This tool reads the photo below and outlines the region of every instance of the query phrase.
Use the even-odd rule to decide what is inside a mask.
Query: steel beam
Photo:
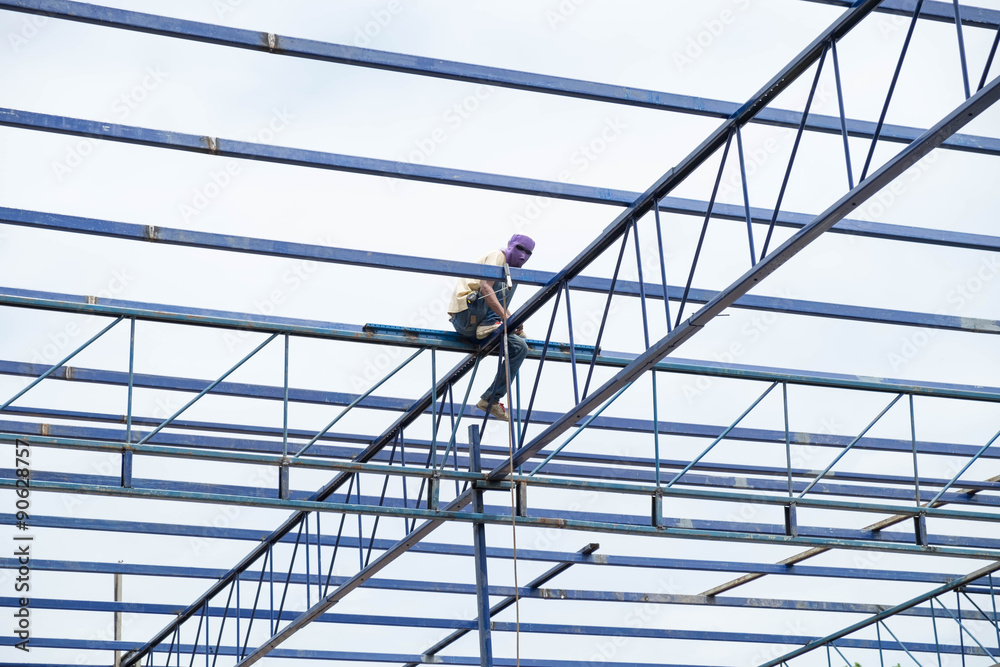
[[[836,641],[840,645],[847,645],[843,638],[857,631],[885,620],[901,612],[916,606],[1000,570],[1000,560],[962,577],[898,605],[878,613],[869,618],[813,641],[800,648],[764,663],[759,667],[775,667],[795,657]]]
[[[1000,559],[1000,540],[939,535],[928,545],[915,545],[910,534],[800,526],[797,536],[786,536],[783,525],[762,524],[725,526],[725,522],[677,520],[652,527],[646,517],[615,515],[597,516],[605,520],[565,518],[569,513],[563,512],[556,516],[540,516],[543,512],[536,512],[539,516],[518,517],[518,525],[525,527],[551,528],[642,536],[824,547],[981,559]],[[89,485],[76,482],[32,482],[33,491],[152,499],[295,510],[302,513],[313,511],[374,516],[389,516],[422,519],[427,521],[384,552],[385,560],[373,562],[345,584],[352,590],[400,556],[421,538],[448,520],[469,523],[482,522],[501,525],[510,525],[509,513],[477,513],[460,511],[471,502],[468,491],[442,509],[425,509],[379,505],[307,500],[287,500],[205,493]],[[320,611],[315,607],[291,625],[295,629],[281,632],[279,644]],[[318,603],[325,610],[340,600],[341,596],[335,591]],[[227,579],[234,579],[252,560],[248,557]],[[14,479],[0,479],[0,488],[15,489]],[[221,588],[204,597],[210,600]],[[132,662],[137,656],[125,656]],[[200,610],[201,602],[194,609]]]
[[[737,103],[512,70],[376,50],[260,32],[61,0],[0,0],[0,8],[108,27],[307,59],[556,95],[601,102],[692,114],[723,119],[741,111]],[[1000,140],[990,137],[956,136],[949,139],[944,147],[1000,155]],[[801,119],[801,112],[779,109],[763,109],[751,121],[790,129],[797,127]],[[810,113],[804,126],[811,131],[833,134],[841,134],[840,118]],[[970,8],[963,11],[970,24],[988,28],[1000,25],[1000,12]],[[921,134],[921,129],[903,126],[883,126],[880,137],[889,141],[908,143]],[[846,124],[849,135],[869,139],[874,136],[875,123],[849,119]],[[896,0],[893,13],[900,13],[904,6],[912,7],[912,0]],[[937,2],[928,14],[937,16]]]
[[[365,251],[218,234],[163,227],[156,227],[5,208],[0,207],[0,221],[30,228],[72,232],[162,244],[201,248],[364,267],[463,277],[503,278],[501,268],[466,262]],[[773,297],[746,295],[735,302],[734,307],[810,316],[969,332],[1000,333],[1000,321],[993,320]],[[940,240],[929,234],[910,235],[907,228],[885,225],[877,234],[859,222],[850,233],[881,238],[886,234],[926,243],[965,244],[1000,252],[1000,238],[942,231]],[[620,280],[615,283],[615,294],[664,299],[663,285]],[[546,271],[512,269],[512,276],[519,284],[543,286],[551,282],[556,274]],[[612,282],[604,278],[579,276],[569,282],[570,289],[607,294]],[[717,291],[694,288],[688,292],[687,301],[705,303],[717,295]],[[674,287],[667,290],[667,296],[674,300],[681,299],[684,289]],[[169,310],[166,306],[149,304],[146,309]],[[847,231],[840,224],[831,231]],[[803,224],[789,224],[797,229]]]
[[[260,544],[238,563],[230,572],[190,605],[159,633],[141,647],[123,656],[122,665],[134,665],[157,645],[173,634],[175,628],[194,615],[199,608],[237,578],[241,572],[265,555],[271,545],[299,525],[310,511],[320,510],[326,505],[325,501],[351,477],[351,473],[341,473],[311,496],[312,506],[301,506]],[[433,388],[420,398],[381,435],[373,440],[354,460],[361,462],[367,462],[392,441],[400,431],[422,414],[430,404],[433,396],[440,395],[441,391],[459,380],[473,366],[473,357],[468,356],[440,379]],[[288,509],[295,508],[289,504]]]
[[[630,383],[695,334],[714,318],[853,210],[888,184],[909,167],[937,147],[945,137],[955,132],[991,106],[1000,96],[1000,77],[998,77],[947,115],[923,136],[908,146],[831,206],[811,223],[790,238],[688,319],[638,357],[624,369],[546,429],[543,433],[517,451],[512,458],[513,465],[517,467],[608,399],[616,392]],[[616,234],[623,233],[629,217],[624,214],[590,247],[595,250],[613,239]],[[642,199],[647,207],[660,191],[674,184],[672,171]],[[511,318],[510,325],[516,328],[538,304],[530,301]],[[490,473],[491,480],[502,478],[510,464],[502,463]],[[569,266],[586,265],[589,251],[585,252]],[[636,214],[641,212],[643,201],[635,204]],[[573,267],[563,271],[572,275]],[[539,299],[542,291],[531,300]]]
[[[961,20],[964,25],[995,30],[1000,27],[1000,12],[992,9],[976,7],[960,4]],[[955,23],[955,10],[952,3],[935,0],[925,0],[921,8],[919,18],[946,23]],[[876,11],[880,12],[909,17],[913,15],[917,0],[885,0]],[[807,0],[811,2],[845,8],[851,6],[851,0]]]

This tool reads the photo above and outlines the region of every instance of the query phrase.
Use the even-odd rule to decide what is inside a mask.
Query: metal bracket
[[[279,498],[283,500],[288,500],[290,496],[290,470],[288,458],[283,458],[279,467],[279,486],[278,490]]]
[[[132,488],[133,453],[132,449],[126,446],[122,454],[121,485],[124,488]]]
[[[528,486],[526,482],[522,481],[515,482],[515,506],[516,516],[521,517],[528,517],[528,498],[527,494],[528,490]]]
[[[921,546],[927,546],[928,542],[928,538],[926,524],[926,515],[922,513],[913,517],[916,543]]]
[[[792,502],[784,507],[785,531],[786,535],[793,537],[798,537],[797,514],[797,508],[796,503]]]
[[[651,525],[657,528],[663,528],[662,500],[663,500],[662,494],[658,491],[651,497]]]

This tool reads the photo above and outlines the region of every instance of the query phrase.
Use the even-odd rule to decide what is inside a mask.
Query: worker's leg
[[[528,349],[525,339],[515,334],[509,334],[507,338],[507,351],[510,363],[510,381],[512,385],[519,369],[527,354]],[[481,397],[485,402],[499,402],[507,393],[507,374],[505,368],[505,364],[501,363],[492,384]]]

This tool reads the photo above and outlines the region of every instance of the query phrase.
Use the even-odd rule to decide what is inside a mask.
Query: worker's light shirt
[[[469,294],[479,292],[481,284],[481,279],[477,278],[462,278],[458,280],[448,308],[448,313],[453,314],[467,310],[467,297]],[[501,250],[496,250],[487,254],[478,260],[477,263],[504,267],[506,263],[505,253]]]

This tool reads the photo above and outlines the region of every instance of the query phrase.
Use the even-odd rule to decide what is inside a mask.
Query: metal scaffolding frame
[[[3,10],[277,55],[719,119],[721,124],[695,149],[642,193],[406,163],[0,108],[0,126],[170,150],[612,206],[619,211],[610,224],[559,272],[511,269],[514,281],[539,288],[506,324],[513,329],[533,316],[547,325],[545,338],[531,340],[523,386],[518,383],[509,426],[498,435],[468,399],[476,373],[489,374],[504,345],[501,330],[475,344],[453,333],[384,323],[328,322],[0,286],[0,308],[40,310],[96,318],[104,328],[53,365],[0,358],[0,376],[33,379],[0,406],[0,439],[24,462],[37,450],[103,454],[120,463],[99,475],[11,466],[0,469],[0,490],[22,502],[1,523],[24,530],[95,531],[121,538],[155,535],[226,541],[246,554],[229,568],[143,563],[30,559],[31,569],[77,576],[116,575],[115,600],[31,597],[30,608],[71,614],[114,614],[118,625],[114,639],[82,639],[71,632],[30,637],[30,647],[69,664],[73,655],[113,655],[120,665],[251,665],[263,660],[500,665],[672,665],[668,642],[768,646],[760,665],[817,664],[821,648],[828,665],[902,654],[917,663],[954,655],[986,665],[1000,660],[1000,627],[993,576],[1000,566],[1000,474],[970,479],[1000,458],[999,431],[980,442],[937,442],[917,435],[918,400],[1000,404],[1000,387],[919,381],[674,357],[673,352],[727,311],[746,310],[873,325],[942,330],[968,335],[1000,333],[1000,320],[751,294],[757,285],[825,233],[968,251],[998,252],[1000,236],[877,223],[850,216],[933,150],[1000,157],[1000,138],[961,132],[1000,98],[1000,76],[990,77],[1000,35],[1000,11],[927,0],[811,0],[843,8],[841,15],[751,97],[739,103],[339,45],[61,0],[0,0]],[[0,223],[51,232],[406,273],[503,279],[501,268],[466,262],[221,234],[0,207]],[[955,24],[965,99],[929,129],[889,124],[885,118],[920,19]],[[907,33],[876,122],[846,116],[837,44],[875,11],[908,17]],[[262,530],[35,514],[28,500],[35,494],[99,495],[123,503],[159,501],[285,512],[286,518]],[[255,347],[212,380],[137,372],[134,364],[137,324],[238,331]],[[288,377],[291,339],[408,350],[367,389],[352,393],[294,387]],[[751,629],[564,621],[554,616],[510,617],[522,600],[536,604],[627,604],[742,610]],[[814,214],[781,209],[804,134],[838,135],[846,179],[838,199]],[[720,411],[720,423],[666,421],[659,413],[658,386],[675,377],[721,378],[758,387],[756,398]],[[742,129],[755,123],[796,132],[774,208],[751,207]],[[857,434],[792,430],[789,391],[863,394],[877,407]],[[795,597],[733,597],[730,590],[773,576],[908,585],[906,599],[829,600],[812,598],[803,585]],[[714,219],[745,231],[750,267],[720,290],[701,287],[707,230]],[[585,660],[520,650],[520,635],[648,641],[647,662],[615,661],[615,650]],[[128,395],[123,414],[27,405],[22,397],[44,381],[113,388]],[[720,544],[743,548],[802,547],[777,563],[760,561],[760,550],[732,559],[708,548],[698,557],[619,553],[593,541],[604,534],[649,544]],[[193,419],[183,414],[207,395],[282,405],[282,425],[256,426],[229,418]],[[684,285],[667,281],[662,214],[701,220]],[[260,484],[136,474],[136,460],[162,462],[166,472],[195,462],[263,471]],[[121,577],[178,579],[203,591],[180,606],[157,600],[122,601]],[[613,300],[637,301],[642,347],[617,352],[602,347]],[[568,531],[584,547],[575,551],[490,545],[488,533],[512,526],[521,531]],[[128,371],[73,365],[73,359],[111,331],[128,328]],[[382,638],[403,628],[434,631],[435,642],[415,648],[409,634],[360,652],[338,648],[337,635],[315,629],[359,626]],[[594,574],[643,571],[644,590],[615,590],[616,583],[555,589],[551,581],[581,565]],[[283,382],[257,385],[227,379],[267,348],[282,347]],[[777,612],[821,615],[829,633],[756,631],[749,619]],[[571,300],[573,294],[599,295],[604,303],[595,340],[575,341]],[[628,456],[567,447],[583,433],[603,438],[645,438],[648,455]],[[707,572],[729,580],[697,594],[679,593],[653,580],[666,572]],[[395,596],[397,608],[373,615],[332,609],[359,588]],[[398,609],[413,594],[461,597],[469,618]],[[162,417],[135,413],[133,393],[168,390],[185,402]],[[462,562],[464,581],[412,568],[400,579],[398,564],[414,556]],[[997,33],[981,71],[966,58],[964,29]],[[497,565],[522,562],[544,568],[525,585],[490,582]],[[810,112],[820,78],[833,72],[840,115]],[[716,201],[727,161],[739,163],[743,205]],[[783,463],[718,455],[726,441],[781,451]],[[398,373],[414,375],[424,362],[431,374],[416,397],[381,388]],[[304,406],[332,407],[325,429],[294,426],[288,410]],[[837,465],[858,451],[912,463],[912,470]],[[673,191],[693,174],[711,171],[713,184],[700,201],[675,196]],[[744,420],[767,400],[783,415],[784,429],[746,426]],[[373,432],[334,431],[341,419],[361,413],[387,416]],[[777,109],[774,102],[800,80],[811,84],[802,110]],[[155,620],[161,629],[123,639],[120,624],[123,613]],[[822,447],[829,461],[821,471],[793,463],[793,448]],[[891,412],[911,425],[908,438],[868,435]],[[560,372],[564,407],[552,410],[538,387]],[[803,560],[844,551],[870,557],[853,567]],[[292,471],[328,479],[319,489],[292,485]],[[6,666],[20,640],[16,634],[0,640]],[[27,566],[17,551],[0,565],[14,573]],[[0,597],[0,605],[16,610],[30,606],[16,597]],[[631,243],[636,276],[621,275]],[[851,140],[868,142],[866,156],[850,155]],[[569,341],[553,339],[564,312]],[[612,413],[625,402],[642,417]],[[610,278],[595,265],[616,258]],[[515,653],[494,638],[516,636]],[[640,251],[652,246],[657,262],[650,266]],[[729,664],[709,651],[706,664]],[[893,563],[877,569],[873,554]],[[582,493],[598,499],[581,507]]]

